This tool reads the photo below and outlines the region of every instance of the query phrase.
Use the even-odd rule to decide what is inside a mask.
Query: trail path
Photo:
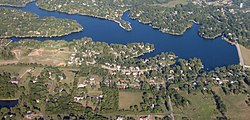
[[[168,98],[168,103],[170,110],[171,114],[170,115],[172,119],[173,120],[175,120],[174,115],[174,113],[172,103],[169,95]]]

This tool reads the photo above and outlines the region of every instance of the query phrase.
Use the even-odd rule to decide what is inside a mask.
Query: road
[[[5,45],[6,46],[8,46],[13,40],[10,41],[10,42]]]
[[[240,45],[237,43],[235,44],[237,49],[240,63],[241,66],[244,66],[244,60],[241,52]]]
[[[27,72],[31,72],[32,69],[29,69],[25,71],[20,77],[21,79]]]
[[[170,116],[172,119],[173,120],[175,120],[174,115],[173,107],[172,104],[170,96],[168,94],[168,103],[170,110],[171,113]]]
[[[250,70],[250,66],[246,65],[242,66],[245,68],[249,68]]]
[[[130,72],[146,72],[150,70],[155,70],[153,69],[146,69],[136,70],[124,69],[120,69],[121,70],[119,71]],[[100,66],[104,69],[111,70],[111,71],[115,71],[120,70],[117,68],[112,68],[104,65]]]

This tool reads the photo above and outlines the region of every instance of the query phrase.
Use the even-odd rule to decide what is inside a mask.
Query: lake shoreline
[[[45,10],[51,12],[57,12],[66,14],[71,15],[77,14],[83,16],[87,16],[99,19],[103,19],[112,21],[118,23],[120,27],[126,30],[127,31],[131,31],[132,29],[131,25],[130,24],[126,24],[130,27],[128,28],[127,28],[121,24],[123,23],[119,21],[118,20],[106,17],[103,17],[91,14],[87,14],[74,12],[68,12],[64,11],[56,10],[47,9],[39,7],[39,6],[36,2],[36,6],[40,9]],[[123,20],[122,17],[123,13],[119,18],[119,19]],[[126,11],[123,11],[124,14],[127,10],[124,10]],[[125,20],[124,22],[126,22]]]
[[[25,7],[27,3],[23,5],[19,5],[7,4],[0,4],[0,6],[6,6],[17,7],[21,7],[19,8],[24,7]]]
[[[41,37],[42,38],[46,38],[61,37],[65,36],[75,33],[81,32],[85,29],[82,27],[78,30],[73,31],[63,34],[54,35],[48,36],[42,36],[38,35],[37,36],[35,35],[18,36],[0,36],[0,39],[7,39],[15,37],[18,38],[32,38],[32,37],[36,38]]]
[[[191,28],[183,30],[183,34],[175,35],[168,33],[161,32],[158,28],[143,24],[137,20],[133,19],[129,17],[129,13],[125,11],[121,19],[127,23],[131,23],[133,30],[129,32],[126,31],[116,24],[113,20],[100,18],[92,16],[87,15],[75,14],[70,14],[62,12],[56,11],[48,11],[37,7],[36,2],[31,2],[23,8],[16,8],[16,9],[34,13],[41,17],[45,17],[49,16],[51,17],[72,19],[75,20],[83,26],[84,30],[81,32],[71,34],[66,36],[48,38],[36,37],[26,38],[29,39],[34,39],[42,41],[47,40],[64,40],[69,41],[76,40],[80,39],[84,37],[90,37],[96,41],[105,42],[109,44],[118,44],[139,43],[147,43],[154,44],[155,50],[151,52],[139,57],[144,59],[155,56],[164,52],[173,52],[181,58],[186,59],[194,58],[195,57],[199,58],[203,61],[205,68],[212,69],[223,66],[227,65],[238,64],[239,62],[237,52],[235,47],[230,45],[219,37],[215,41],[211,42],[213,40],[207,40],[197,34],[200,24],[191,24],[185,27]],[[11,40],[18,41],[24,38],[13,37]],[[209,49],[213,47],[215,49]],[[12,8],[16,7],[9,7]]]
[[[19,99],[20,98],[8,98],[10,99],[7,98],[5,99],[0,99],[0,101],[15,101]]]

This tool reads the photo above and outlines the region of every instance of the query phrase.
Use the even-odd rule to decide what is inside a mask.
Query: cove
[[[182,35],[178,36],[163,33],[156,29],[153,29],[151,26],[140,23],[136,20],[129,19],[129,12],[124,13],[122,19],[130,23],[132,27],[132,31],[127,31],[120,27],[119,24],[113,21],[91,17],[74,14],[72,15],[55,11],[48,11],[40,9],[36,4],[36,2],[31,2],[22,8],[16,7],[7,7],[9,8],[13,8],[37,14],[39,17],[52,16],[58,18],[65,18],[75,20],[79,23],[84,27],[84,31],[60,37],[45,38],[37,37],[31,37],[31,39],[44,40],[64,40],[71,41],[74,39],[80,39],[84,37],[91,37],[95,41],[105,42],[111,44],[111,43],[124,44],[135,42],[139,42],[148,43],[154,44],[155,48],[153,52],[146,54],[139,58],[145,58],[152,57],[163,52],[174,52],[180,58],[188,59],[195,57],[201,59],[205,69],[214,69],[214,68],[228,65],[237,64],[239,63],[238,53],[236,47],[225,41],[221,37],[211,40],[209,40],[202,38],[198,35],[198,31],[199,25],[195,24]],[[12,41],[13,40],[17,41],[23,38],[12,37]]]

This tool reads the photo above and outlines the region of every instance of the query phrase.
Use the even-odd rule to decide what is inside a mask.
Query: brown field
[[[131,107],[129,106],[135,105],[139,105],[142,100],[142,92],[119,92],[119,109],[128,109]]]
[[[67,60],[69,59],[71,53],[68,48],[43,48],[35,49],[21,48],[17,48],[19,49],[14,49],[12,52],[15,54],[16,58],[15,60],[8,60],[0,61],[0,64],[3,65],[17,63],[36,63],[46,65],[60,66],[64,66],[67,64]],[[62,49],[65,51],[60,51],[60,49]]]
[[[243,58],[245,66],[246,65],[250,66],[250,49],[248,49],[244,47],[241,45],[240,44],[240,48]]]
[[[167,7],[174,7],[179,4],[185,5],[188,4],[188,0],[173,0],[169,2],[164,4],[152,4],[156,6]]]
[[[250,106],[249,108],[245,102],[246,98],[247,100],[247,96],[243,94],[233,95],[234,94],[229,95],[225,95],[222,90],[222,89],[217,87],[215,90],[217,94],[221,97],[223,101],[226,106],[227,110],[226,115],[229,119],[236,120],[248,120],[250,117]]]
[[[94,90],[90,90],[92,91],[88,91],[88,95],[92,96],[101,95],[102,93],[102,91]]]

